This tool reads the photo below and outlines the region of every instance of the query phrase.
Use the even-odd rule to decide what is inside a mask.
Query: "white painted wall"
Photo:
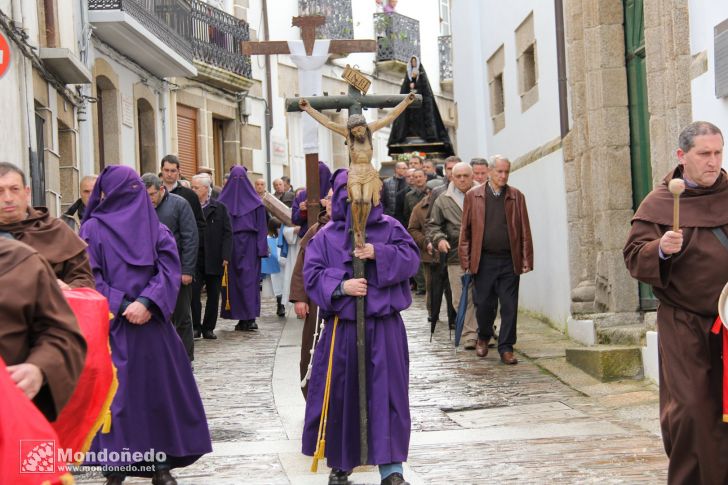
[[[454,68],[454,92],[459,114],[458,153],[464,160],[500,153],[514,160],[560,136],[554,2],[512,2],[505,9],[499,1],[457,0],[452,5]],[[512,173],[509,183],[523,192],[528,205],[535,255],[535,270],[521,278],[520,295],[520,308],[540,313],[565,328],[570,308],[570,288],[567,238],[568,230],[562,150],[559,150]],[[536,42],[538,101],[525,112],[521,111],[517,66],[516,29],[533,10]],[[503,75],[505,114],[505,128],[493,134],[486,62],[502,44],[504,48],[505,61]]]
[[[11,63],[6,74],[0,80],[0,113],[15,113],[17,116],[6,116],[0,117],[0,133],[2,133],[2,142],[0,142],[0,161],[10,162],[24,169],[28,174],[28,148],[26,140],[27,124],[28,120],[23,102],[23,93],[25,89],[25,74],[22,55],[13,42],[9,42],[11,57]]]
[[[488,108],[488,88],[485,62],[487,58],[483,51],[485,30],[481,28],[482,14],[480,0],[456,0],[451,3],[452,24],[454,96],[458,111],[458,120],[457,141],[458,153],[465,161],[475,157],[483,157],[488,154],[487,145],[487,134],[491,124]]]
[[[545,315],[563,329],[570,313],[569,256],[567,242],[568,231],[562,151],[559,150],[512,173],[508,183],[524,193],[528,209],[534,247],[534,271],[521,276],[520,283],[519,307]]]
[[[708,71],[692,80],[691,90],[692,96],[693,119],[709,121],[719,126],[724,133],[728,133],[728,97],[720,98],[715,98],[715,67],[714,44],[714,27],[721,22],[728,19],[728,3],[720,0],[690,0],[689,5],[691,54],[695,55],[706,50],[708,57]],[[728,168],[728,157],[724,157],[724,166]]]

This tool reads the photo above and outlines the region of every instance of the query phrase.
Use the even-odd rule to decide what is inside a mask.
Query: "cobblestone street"
[[[402,315],[408,328],[411,361],[410,400],[412,412],[412,439],[405,477],[413,484],[486,483],[517,479],[520,483],[665,483],[667,464],[659,434],[656,386],[639,380],[603,384],[565,363],[564,348],[572,343],[541,322],[522,316],[519,322],[519,339],[516,350],[521,363],[515,366],[501,365],[495,349],[482,361],[472,351],[453,351],[446,324],[439,327],[431,343],[422,296]],[[298,374],[301,322],[292,317],[286,320],[275,317],[275,302],[264,302],[258,333],[233,332],[234,322],[221,320],[216,331],[219,340],[196,340],[195,372],[205,405],[215,452],[202,458],[194,466],[174,472],[181,484],[326,484],[328,469],[320,465],[318,474],[309,473],[311,459],[300,454],[300,440],[305,403],[299,389]],[[379,484],[379,475],[375,467],[365,467],[352,474],[351,484]],[[77,477],[82,484],[104,483],[97,474]],[[148,483],[149,480],[131,479],[124,483]]]

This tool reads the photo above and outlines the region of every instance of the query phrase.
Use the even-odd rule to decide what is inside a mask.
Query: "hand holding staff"
[[[683,180],[678,178],[675,178],[670,181],[668,185],[668,190],[672,193],[674,198],[673,213],[673,231],[679,231],[679,198],[681,194],[685,191],[685,184]]]
[[[681,179],[672,179],[668,185],[668,190],[672,193],[674,198],[673,213],[673,230],[665,233],[660,240],[659,246],[661,251],[665,256],[669,256],[680,251],[683,243],[683,237],[682,232],[679,227],[679,198],[685,189],[685,182]]]

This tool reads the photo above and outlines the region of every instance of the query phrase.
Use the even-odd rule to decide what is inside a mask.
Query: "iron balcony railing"
[[[453,79],[452,61],[453,63],[452,54],[452,39],[451,35],[438,37],[439,62],[440,68],[440,81],[446,81]]]
[[[88,0],[88,10],[120,10],[129,14],[169,47],[189,61],[193,58],[191,45],[189,41],[191,8],[189,0]]]
[[[191,25],[191,41],[195,59],[214,66],[221,68],[250,79],[252,75],[250,56],[242,55],[242,43],[250,39],[249,27],[248,23],[207,4],[199,0],[191,0],[192,8]]]
[[[406,63],[414,56],[420,57],[420,42],[419,21],[405,16],[395,12],[391,13],[374,13],[374,23],[377,40],[377,49],[376,60],[377,62],[394,60]]]
[[[126,12],[137,20],[167,45],[188,60],[194,59],[248,78],[252,78],[250,57],[242,54],[242,42],[248,41],[250,37],[248,24],[243,20],[238,19],[200,0],[88,0],[90,10],[121,10]]]
[[[352,0],[298,0],[299,16],[322,15],[326,17],[325,24],[317,29],[316,38],[321,39],[333,39],[342,40],[354,38],[353,25],[352,4]]]

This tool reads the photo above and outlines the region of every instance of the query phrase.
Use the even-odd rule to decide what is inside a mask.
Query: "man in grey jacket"
[[[176,241],[181,264],[181,284],[172,321],[185,347],[190,361],[194,360],[194,344],[191,308],[192,283],[196,270],[199,240],[196,220],[189,203],[182,197],[168,192],[162,183],[161,179],[152,173],[147,173],[141,176],[160,221],[172,232]]]
[[[457,307],[463,290],[461,278],[465,271],[460,267],[458,247],[462,222],[463,204],[466,192],[473,187],[473,171],[470,165],[460,161],[452,169],[452,180],[445,191],[432,204],[431,213],[426,226],[426,231],[433,245],[437,248],[438,252],[447,254],[448,275],[452,294],[453,304]],[[472,295],[469,295],[462,337],[465,349],[471,350],[475,349],[477,338],[477,325]]]

